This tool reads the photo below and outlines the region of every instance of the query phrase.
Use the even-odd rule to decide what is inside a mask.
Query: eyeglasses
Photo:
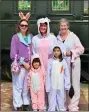
[[[26,27],[27,29],[28,25],[20,24],[21,27]]]

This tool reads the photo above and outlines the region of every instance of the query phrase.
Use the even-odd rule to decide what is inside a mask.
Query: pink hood
[[[41,69],[41,65],[37,70],[33,68],[32,63],[33,59],[38,58],[40,59],[40,56],[37,54],[33,55],[32,54],[31,61],[31,70],[35,72],[42,70]],[[41,63],[41,60],[40,61]]]

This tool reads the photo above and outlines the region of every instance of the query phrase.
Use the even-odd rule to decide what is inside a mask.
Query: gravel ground
[[[2,82],[1,85],[1,111],[13,111],[12,98],[12,83],[10,82]],[[88,84],[81,84],[81,95],[80,102],[79,106],[81,111],[89,111],[89,107],[88,94]]]

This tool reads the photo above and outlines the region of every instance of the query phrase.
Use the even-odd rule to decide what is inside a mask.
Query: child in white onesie
[[[68,67],[66,62],[65,59],[62,58],[62,54],[61,50],[59,46],[55,46],[53,49],[53,51],[54,57],[49,60],[47,73],[46,80],[46,92],[48,92],[48,94],[49,106],[48,111],[55,111],[56,109],[61,111],[65,111],[66,110],[64,104],[65,103],[64,96],[65,96],[64,94],[64,90],[66,90],[68,92],[70,88],[70,75]]]

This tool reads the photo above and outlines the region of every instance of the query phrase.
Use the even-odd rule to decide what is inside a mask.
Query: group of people
[[[30,16],[29,14],[25,14],[27,15],[25,17],[21,11],[19,14],[21,20],[18,22],[16,30],[16,34],[12,36],[11,45],[10,56],[12,60],[12,63],[15,59],[16,54],[17,56],[17,61],[20,65],[20,71],[17,75],[13,73],[12,74],[13,94],[13,104],[14,108],[18,111],[29,111],[29,106],[31,103],[33,111],[43,111],[46,105],[46,107],[47,111],[67,111],[65,110],[73,111],[77,111],[79,110],[78,103],[79,105],[80,93],[80,76],[81,68],[80,55],[84,53],[84,48],[81,43],[78,37],[74,33],[69,30],[69,22],[68,20],[64,18],[60,20],[59,28],[59,32],[57,38],[54,34],[50,33],[50,24],[49,26],[50,19],[46,18],[42,18],[38,19],[37,23],[38,29],[38,34],[35,36],[32,35],[29,30],[29,24],[28,20]],[[71,82],[70,77],[72,77],[72,83],[74,90],[74,95],[71,100],[69,97],[69,91],[71,86]],[[72,68],[72,75],[70,72]]]

